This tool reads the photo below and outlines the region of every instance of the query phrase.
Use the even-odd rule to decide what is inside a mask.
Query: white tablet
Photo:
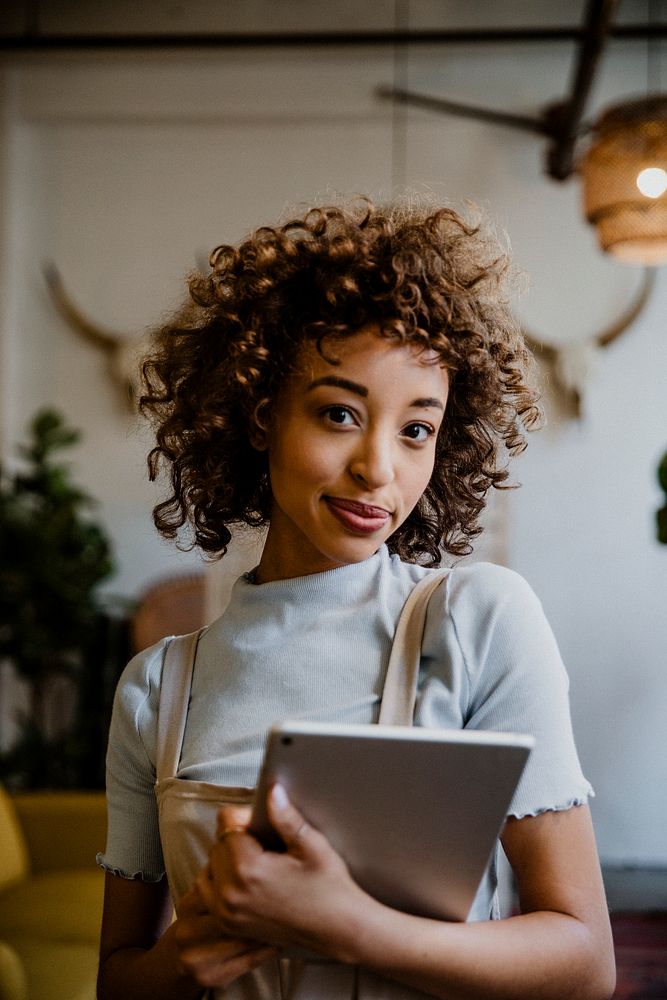
[[[452,920],[465,920],[505,819],[510,802],[534,742],[532,736],[480,731],[441,730],[377,725],[348,725],[287,721],[271,728],[249,828],[266,847],[279,850],[285,846],[267,821],[265,796],[272,783],[280,781],[297,807],[312,825],[323,832],[347,863],[355,880],[372,896],[395,908],[419,915]]]

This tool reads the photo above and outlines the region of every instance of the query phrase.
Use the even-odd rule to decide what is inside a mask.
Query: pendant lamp
[[[580,162],[579,169],[583,183],[584,212],[589,222],[596,227],[598,240],[602,249],[624,262],[653,266],[667,263],[667,95],[655,94],[617,104],[607,109],[598,119],[593,127],[591,144]]]

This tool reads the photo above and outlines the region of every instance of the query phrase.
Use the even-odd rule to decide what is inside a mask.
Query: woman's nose
[[[395,475],[393,455],[393,449],[391,443],[378,435],[362,440],[350,464],[350,473],[357,482],[361,482],[369,489],[378,489],[393,481]]]

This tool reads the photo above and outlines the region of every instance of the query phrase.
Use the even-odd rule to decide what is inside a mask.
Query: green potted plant
[[[0,756],[0,778],[12,787],[71,787],[81,784],[81,766],[87,750],[82,739],[82,698],[88,654],[99,628],[100,605],[96,593],[97,585],[112,572],[111,549],[103,529],[86,514],[94,501],[73,483],[68,466],[56,460],[60,451],[76,444],[80,437],[54,409],[43,409],[31,420],[29,442],[17,449],[23,463],[13,474],[0,467],[0,656],[12,661],[18,676],[28,683],[30,710],[21,717],[18,741]],[[49,733],[47,695],[55,676],[71,677],[74,691],[79,690],[78,718],[71,730],[56,737]]]

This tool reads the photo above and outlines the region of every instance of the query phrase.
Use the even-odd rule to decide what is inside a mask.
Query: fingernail
[[[272,786],[271,793],[274,806],[279,810],[283,810],[287,808],[289,804],[289,800],[286,792],[284,788],[280,783],[277,783]]]

